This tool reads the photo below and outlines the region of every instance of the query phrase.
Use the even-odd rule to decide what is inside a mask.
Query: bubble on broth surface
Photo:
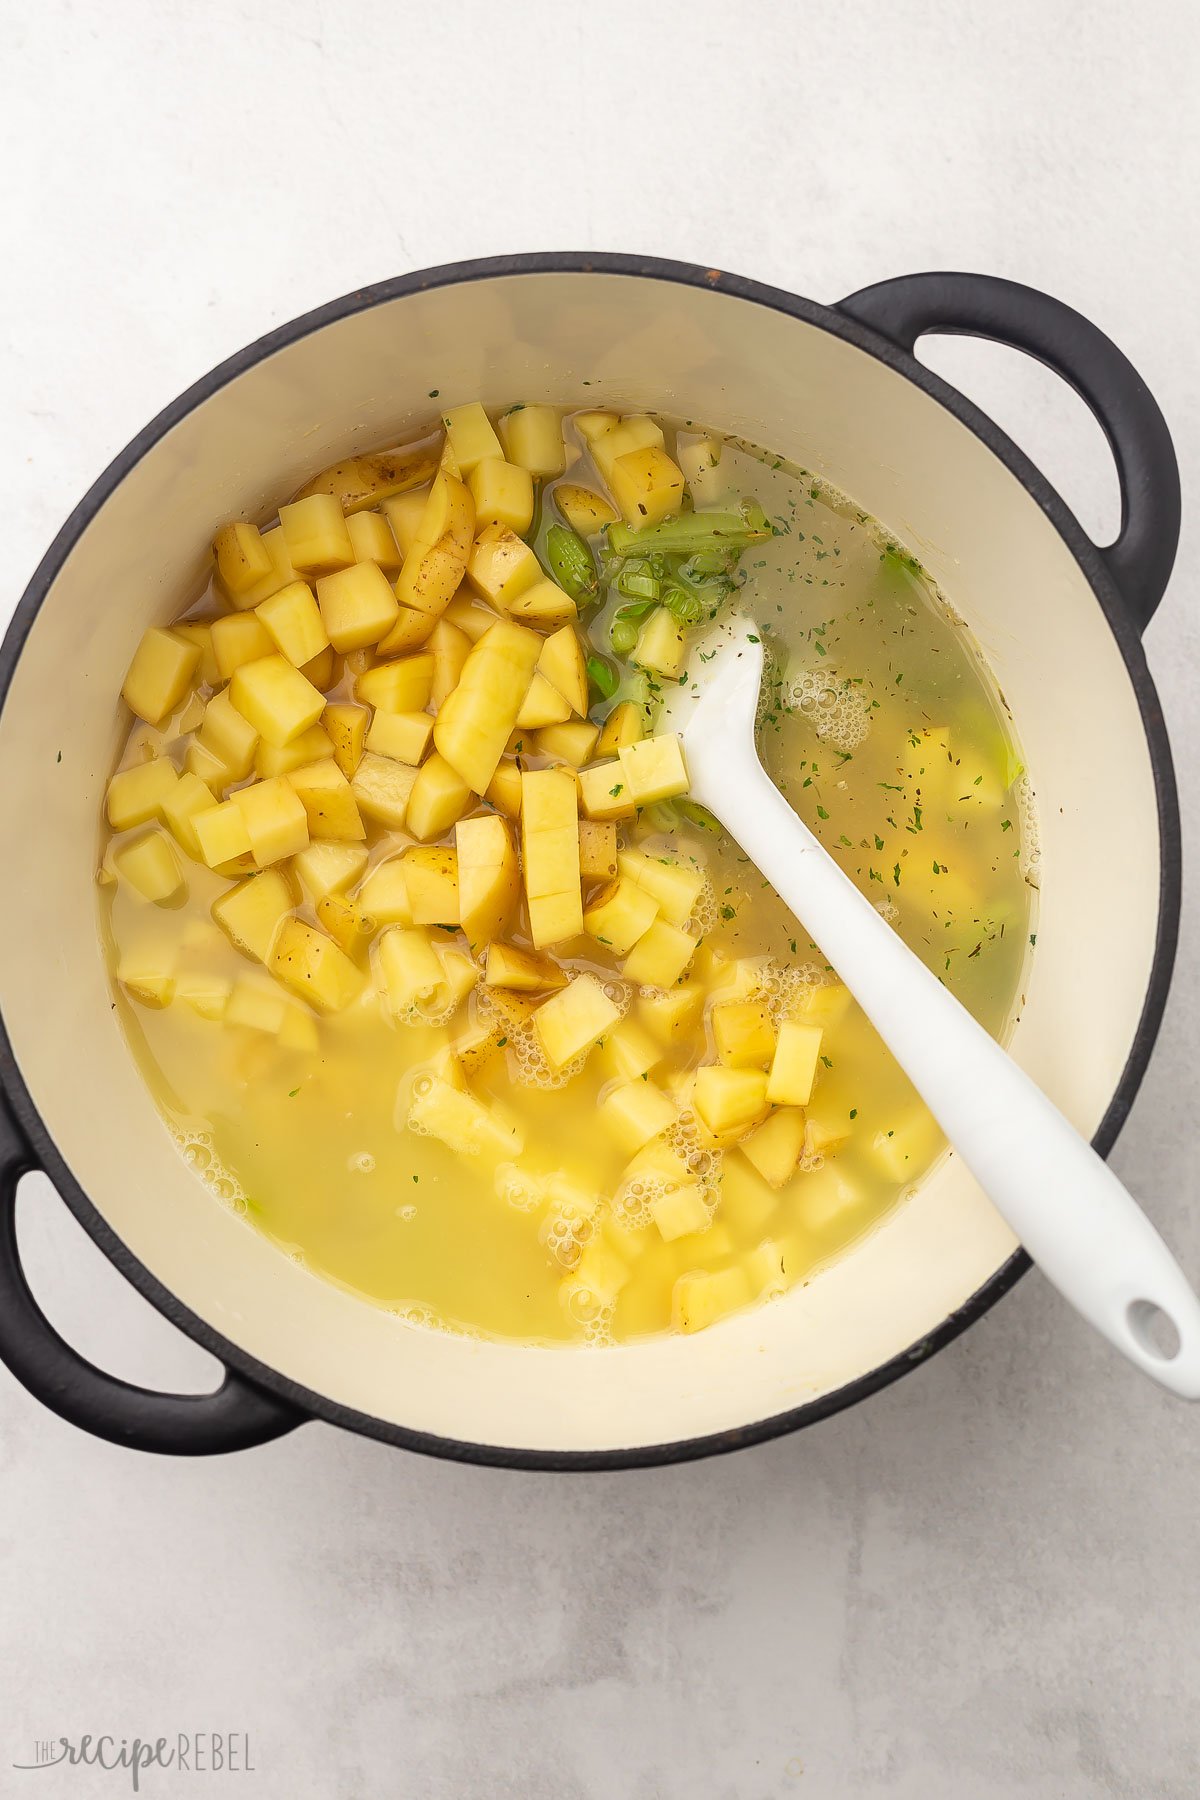
[[[376,1166],[376,1159],[372,1153],[364,1151],[350,1155],[348,1165],[352,1172],[372,1173]]]
[[[247,1198],[239,1180],[217,1157],[209,1133],[174,1129],[172,1134],[187,1164],[224,1206],[242,1216],[246,1215],[249,1209]]]
[[[1017,806],[1021,839],[1021,872],[1027,883],[1036,890],[1040,884],[1040,864],[1041,860],[1040,835],[1034,793],[1028,776],[1022,775],[1013,786],[1013,795]]]
[[[494,1185],[497,1196],[520,1211],[529,1212],[534,1210],[545,1200],[546,1186],[545,1179],[521,1168],[518,1164],[510,1162],[498,1165],[494,1173]]]
[[[894,901],[886,897],[873,902],[876,911],[890,924],[895,925],[900,916],[899,909]]]
[[[693,908],[687,927],[693,934],[701,938],[710,934],[716,927],[718,914],[715,888],[710,878],[706,873],[703,886]]]
[[[865,740],[871,728],[870,701],[862,684],[843,679],[832,669],[805,669],[790,676],[783,686],[784,705],[791,711],[799,713],[811,721],[819,740],[831,743],[835,749],[849,753]]]
[[[773,1023],[777,1029],[781,1022],[794,1016],[804,1005],[810,993],[817,987],[825,984],[825,979],[816,964],[811,963],[783,966],[769,957],[759,968],[756,991],[766,1002]]]

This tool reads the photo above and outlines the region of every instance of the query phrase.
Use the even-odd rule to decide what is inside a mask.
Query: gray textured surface
[[[194,1467],[125,1455],[59,1425],[0,1374],[0,1792],[56,1800],[129,1791],[125,1775],[10,1771],[44,1735],[249,1731],[255,1775],[145,1777],[152,1796],[238,1791],[294,1800],[737,1796],[853,1800],[1186,1799],[1200,1791],[1196,1520],[1200,1416],[1158,1395],[1094,1341],[1032,1277],[980,1327],[902,1385],[805,1436],[718,1463],[652,1474],[549,1479],[437,1466],[314,1427],[259,1453]],[[981,267],[1035,282],[1080,305],[1127,348],[1161,397],[1177,436],[1188,496],[1200,487],[1193,204],[1200,167],[1200,39],[1189,3],[963,6],[956,0],[868,0],[815,13],[783,5],[615,4],[594,15],[466,0],[439,19],[296,0],[116,0],[104,9],[5,0],[0,157],[19,177],[3,206],[5,597],[10,604],[69,505],[135,428],[213,361],[284,318],[362,282],[453,256],[561,245],[659,252],[722,265],[826,299],[909,267]],[[39,1292],[73,1340],[122,1374],[203,1386],[208,1361],[133,1298],[45,1190],[30,1190],[24,1235]],[[1114,1161],[1199,1275],[1200,1225],[1193,1205],[1200,916],[1189,889],[1178,976],[1155,1063]],[[929,353],[1015,432],[1097,532],[1114,524],[1116,487],[1096,429],[1050,376],[994,349],[959,342]],[[1188,529],[1172,591],[1149,640],[1182,772],[1188,842],[1196,819],[1200,650],[1194,594],[1200,552]]]

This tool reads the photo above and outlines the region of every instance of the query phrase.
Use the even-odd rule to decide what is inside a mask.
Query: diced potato
[[[456,926],[460,923],[460,905],[456,851],[449,847],[420,846],[406,849],[401,858],[409,904],[416,924]]]
[[[661,733],[623,747],[619,753],[619,760],[635,805],[644,806],[684,794],[688,791],[689,783],[680,737],[674,733]]]
[[[144,899],[158,905],[171,905],[186,893],[186,884],[174,845],[163,831],[154,828],[136,839],[123,845],[113,853],[113,863],[120,877]]]
[[[578,824],[580,873],[583,881],[611,881],[617,874],[616,826],[614,822],[582,820]]]
[[[583,767],[593,756],[599,732],[598,728],[585,719],[547,726],[537,733],[535,748],[538,753],[555,757],[577,769]]]
[[[945,1141],[932,1115],[923,1107],[918,1107],[898,1119],[895,1125],[875,1132],[868,1147],[869,1158],[889,1180],[899,1182],[911,1181],[925,1169],[943,1147]]]
[[[394,830],[402,829],[405,824],[409,800],[416,778],[416,769],[372,752],[364,752],[351,781],[351,787],[360,812]]]
[[[579,860],[576,789],[574,778],[558,768],[522,773],[522,860],[526,895],[530,906],[531,935],[537,948],[581,934],[583,926]],[[552,905],[535,904],[552,900]]]
[[[460,1004],[477,984],[481,970],[470,955],[455,944],[435,942],[434,949],[443,969],[443,979],[434,997],[434,1006],[437,1011]]]
[[[209,687],[214,688],[219,684],[221,677],[212,648],[211,625],[213,621],[199,620],[183,620],[173,624],[170,629],[178,636],[196,645],[200,652],[200,659],[197,671],[198,679]]]
[[[449,624],[453,624],[469,638],[473,645],[499,620],[499,615],[490,607],[475,600],[464,590],[451,601],[442,617]]]
[[[544,1054],[555,1069],[560,1069],[589,1050],[620,1019],[620,1012],[595,976],[585,972],[576,976],[569,985],[539,1007],[533,1016],[534,1026]]]
[[[214,795],[199,778],[190,772],[185,772],[160,802],[160,816],[181,848],[194,860],[202,860],[194,823],[196,816],[214,804]]]
[[[603,478],[611,487],[615,464],[620,457],[644,450],[662,450],[665,441],[662,429],[650,416],[644,415],[626,415],[616,424],[594,436],[590,442],[591,454]]]
[[[117,831],[122,831],[161,817],[161,804],[177,783],[178,773],[170,759],[163,756],[157,756],[150,760],[120,771],[110,779],[106,797],[106,811],[109,824]]]
[[[313,592],[306,582],[297,582],[282,589],[259,605],[255,615],[265,628],[271,641],[268,648],[276,648],[297,667],[309,664],[330,646],[330,640]]]
[[[366,748],[376,754],[392,758],[415,767],[420,764],[428,749],[432,736],[434,719],[429,713],[421,711],[396,713],[376,711],[366,735]],[[326,717],[331,709],[326,708]]]
[[[368,852],[362,844],[318,841],[310,844],[295,857],[293,866],[309,896],[315,903],[330,895],[343,893],[357,881],[367,866]]]
[[[483,1154],[498,1157],[519,1155],[524,1146],[523,1132],[514,1124],[503,1118],[496,1108],[488,1106],[468,1092],[457,1089],[443,1079],[433,1077],[427,1085],[417,1084],[409,1110],[409,1122],[462,1155]]]
[[[718,1216],[742,1239],[763,1230],[777,1212],[779,1204],[777,1193],[767,1185],[752,1166],[736,1157],[726,1156],[722,1160],[718,1206]]]
[[[122,696],[133,713],[152,725],[157,725],[178,707],[190,689],[200,662],[201,651],[199,645],[169,629],[154,627],[144,633],[129,668],[122,689]]]
[[[670,989],[690,964],[696,948],[697,940],[681,929],[660,918],[651,924],[635,944],[624,964],[625,978],[634,984]]]
[[[336,652],[347,652],[378,644],[394,627],[401,612],[394,588],[377,563],[359,562],[317,579],[317,597],[321,618],[330,643]]]
[[[231,1026],[255,1030],[274,1036],[280,1034],[286,1014],[291,1010],[291,1002],[275,983],[266,981],[259,977],[242,974],[233,983],[225,1007],[225,1023]]]
[[[212,547],[218,576],[225,589],[234,597],[243,595],[271,573],[272,563],[257,526],[243,521],[233,521],[220,528],[214,536]]]
[[[423,517],[428,499],[428,489],[422,489],[387,498],[382,502],[382,510],[403,557],[407,555],[418,538],[420,524]]]
[[[370,714],[364,706],[348,703],[331,703],[326,706],[322,715],[322,725],[329,738],[334,759],[348,781],[354,776],[362,756]]]
[[[228,681],[238,667],[274,653],[276,645],[256,612],[252,610],[223,616],[213,622],[210,637],[214,657],[221,681]]]
[[[522,993],[535,993],[561,989],[567,984],[567,977],[558,963],[551,957],[534,952],[529,952],[507,943],[493,940],[488,947],[484,980],[488,987],[509,989]]]
[[[553,407],[540,404],[526,404],[509,410],[499,419],[499,432],[509,461],[534,476],[542,479],[561,474],[564,464],[564,444],[560,417]]]
[[[580,771],[578,779],[581,809],[589,820],[613,820],[632,817],[636,811],[625,774],[618,760],[595,764]]]
[[[640,996],[637,1002],[638,1016],[659,1041],[668,1045],[676,1042],[692,1030],[701,1013],[705,993],[698,984],[684,983],[659,992]]]
[[[664,450],[651,445],[621,455],[612,463],[608,483],[627,523],[634,527],[656,524],[681,510],[685,486],[683,472]]]
[[[795,1189],[796,1212],[802,1225],[809,1230],[818,1231],[828,1226],[833,1220],[854,1210],[861,1205],[864,1196],[861,1188],[835,1165],[831,1164],[805,1173]]]
[[[234,799],[229,799],[198,813],[195,818],[194,827],[202,858],[209,868],[218,869],[251,851],[251,840],[243,811]]]
[[[378,943],[378,965],[388,1006],[394,1015],[403,1018],[431,1001],[444,978],[442,966],[425,930],[396,925],[384,932]]]
[[[423,650],[414,654],[384,663],[361,674],[355,682],[355,695],[358,700],[386,712],[409,713],[422,711],[429,702],[434,674],[434,659],[431,651]]]
[[[584,443],[590,448],[600,438],[615,428],[621,421],[619,415],[611,411],[603,410],[589,410],[574,414],[570,421]]]
[[[852,1003],[852,994],[843,984],[834,982],[809,989],[797,1017],[807,1022],[819,1023],[827,1029],[837,1024],[845,1015]]]
[[[404,558],[387,518],[380,512],[362,510],[347,517],[346,524],[356,562],[374,562],[389,575],[397,573]]]
[[[636,744],[644,736],[642,708],[634,701],[624,701],[615,706],[604,721],[595,755],[602,758],[618,756],[621,749]]]
[[[677,1118],[677,1109],[662,1091],[651,1082],[638,1078],[621,1083],[610,1089],[596,1109],[596,1116],[626,1154],[634,1153],[650,1140],[670,1128]]]
[[[307,816],[309,836],[315,839],[350,841],[365,838],[365,830],[353,792],[348,781],[333,759],[325,759],[293,771],[286,778],[301,802]]]
[[[341,1011],[356,998],[365,984],[365,975],[331,938],[293,916],[283,921],[273,946],[269,961],[271,972],[298,996],[323,1012]]]
[[[705,1200],[703,1188],[697,1181],[686,1181],[651,1199],[649,1210],[663,1241],[672,1242],[689,1235],[705,1232],[712,1225],[712,1215]]]
[[[436,471],[437,459],[433,441],[427,441],[349,458],[326,469],[308,483],[297,498],[303,500],[312,495],[331,495],[345,514],[359,515],[363,509],[402,494],[428,481]]]
[[[477,946],[501,936],[510,923],[520,896],[520,875],[512,829],[505,821],[493,814],[469,819],[459,819],[454,829],[458,862],[460,922],[471,946]]]
[[[627,955],[653,924],[659,913],[658,904],[651,895],[627,879],[619,877],[595,894],[583,911],[583,926],[587,933],[619,957]]]
[[[585,538],[596,535],[619,516],[608,500],[589,488],[572,482],[560,482],[553,491],[554,504],[560,514],[570,527]]]
[[[409,798],[405,824],[408,831],[423,844],[445,834],[476,801],[473,792],[446,760],[436,751],[420,765]]]
[[[606,1066],[615,1077],[625,1081],[635,1082],[655,1068],[662,1059],[663,1051],[642,1025],[633,1017],[626,1017],[606,1035],[602,1048]]]
[[[759,1070],[727,1068],[721,1065],[705,1065],[696,1071],[694,1101],[697,1114],[717,1140],[730,1141],[744,1134],[765,1117],[768,1109],[766,1094],[767,1076]]]
[[[591,1301],[596,1312],[611,1306],[629,1279],[630,1269],[614,1247],[599,1236],[593,1236],[584,1247],[575,1268],[564,1282],[564,1288],[569,1295],[578,1297],[576,1303]]]
[[[504,761],[499,764],[484,796],[486,800],[509,818],[515,819],[519,817],[521,805],[521,770],[515,762]]]
[[[781,1187],[796,1173],[804,1147],[806,1122],[804,1111],[800,1107],[785,1106],[774,1112],[760,1125],[740,1141],[739,1150],[772,1188]]]
[[[585,658],[579,637],[572,625],[565,625],[545,640],[536,668],[567,700],[572,711],[582,718],[586,716],[588,709],[588,683]]]
[[[671,924],[682,926],[689,920],[704,887],[704,874],[694,866],[665,857],[653,856],[633,848],[619,850],[617,859],[620,872],[652,895],[657,901],[663,917]]]
[[[532,524],[534,505],[533,483],[528,471],[499,457],[485,457],[475,464],[468,477],[468,486],[474,502],[477,529],[492,523],[505,526],[523,536]]]
[[[294,898],[289,882],[280,871],[272,870],[251,877],[223,895],[212,906],[213,917],[226,931],[236,946],[262,962],[267,962],[278,929],[283,919],[293,910]]]
[[[461,472],[468,474],[484,459],[502,457],[502,447],[481,403],[477,401],[454,408],[443,414],[443,421],[449,446]]]
[[[321,724],[311,726],[281,748],[260,742],[255,753],[254,763],[255,773],[262,779],[288,774],[310,763],[321,761],[333,755],[333,743]]]
[[[525,698],[518,713],[516,723],[519,728],[530,731],[565,722],[571,717],[571,704],[549,681],[540,671],[535,671]]]
[[[160,1009],[170,1004],[175,993],[176,981],[173,966],[168,966],[163,958],[144,953],[140,954],[122,954],[117,966],[117,979],[130,996],[146,1007]]]
[[[734,1266],[720,1271],[689,1271],[676,1278],[672,1294],[672,1321],[675,1329],[683,1333],[690,1333],[709,1327],[719,1319],[747,1304],[753,1296],[749,1276],[743,1267]]]
[[[223,690],[208,700],[197,736],[198,742],[220,760],[232,780],[243,780],[251,772],[259,742],[258,730],[234,707],[227,690]],[[244,615],[232,622],[242,622]]]
[[[514,600],[545,579],[541,565],[532,549],[521,537],[506,526],[489,525],[480,532],[469,554],[466,565],[466,576],[472,587],[481,597],[502,612],[506,611]]]
[[[275,592],[300,578],[300,572],[293,566],[281,528],[276,526],[262,534],[262,543],[270,563],[270,571],[242,594],[235,595],[225,588],[218,575],[215,582],[218,589],[236,610],[252,609]]]
[[[433,658],[433,673],[429,702],[434,711],[438,710],[449,693],[457,684],[467,657],[472,647],[472,641],[463,631],[443,618],[434,625],[428,640],[428,649]]]
[[[184,754],[185,771],[196,776],[215,795],[223,792],[236,778],[223,760],[194,738]]]
[[[683,632],[670,609],[665,606],[660,606],[648,615],[641,628],[632,656],[633,661],[643,668],[676,681],[682,671],[686,658],[686,642]]]
[[[224,1016],[232,990],[232,984],[226,977],[204,972],[186,972],[180,974],[175,983],[175,998],[189,1005],[201,1017],[210,1021],[220,1021]]]
[[[251,723],[268,745],[282,748],[318,721],[325,705],[325,697],[281,654],[275,653],[244,664],[233,672],[229,693],[233,706]]]
[[[374,927],[374,922],[358,901],[350,900],[344,894],[330,893],[317,900],[315,908],[319,925],[347,955],[354,957],[363,949]]]
[[[401,606],[395,623],[377,646],[378,654],[383,657],[405,654],[423,647],[429,638],[437,622],[437,614],[430,612],[421,612],[409,606]]]
[[[781,1024],[770,1072],[768,1087],[768,1097],[773,1105],[807,1106],[811,1098],[824,1029],[816,1024],[785,1019]]]
[[[578,892],[562,892],[527,899],[530,936],[537,946],[558,945],[577,937],[582,931],[580,898]]]
[[[273,777],[237,791],[233,801],[242,811],[256,864],[261,868],[301,852],[309,843],[310,835],[305,806],[286,777]]]
[[[354,563],[354,552],[340,502],[330,493],[314,493],[305,498],[279,508],[279,522],[288,556],[295,570],[303,574],[324,575]]]
[[[573,624],[579,615],[576,601],[554,582],[547,578],[536,583],[525,592],[508,601],[509,616],[516,620],[544,629]]]
[[[723,484],[713,473],[719,465],[723,446],[721,439],[711,434],[690,435],[678,433],[676,447],[676,458],[695,505],[701,507],[712,505],[721,497]]]
[[[720,1062],[729,1067],[748,1067],[767,1068],[776,1052],[776,1038],[767,1003],[761,998],[726,1001],[714,1005],[711,1016],[715,1043]]]
[[[407,552],[395,589],[400,604],[434,617],[442,613],[457,592],[465,573],[475,525],[474,504],[469,491],[454,473],[443,470],[433,484],[411,549]]]
[[[377,865],[367,876],[360,891],[359,898],[365,911],[381,925],[394,924],[412,926],[414,922],[401,858],[397,857]]]
[[[434,728],[435,746],[475,793],[485,793],[492,781],[530,683],[543,640],[531,630],[502,620],[471,648],[457,684],[441,706]]]
[[[828,1108],[819,1110],[810,1106],[807,1113],[805,1139],[805,1156],[833,1155],[851,1138],[852,1124],[846,1112]]]

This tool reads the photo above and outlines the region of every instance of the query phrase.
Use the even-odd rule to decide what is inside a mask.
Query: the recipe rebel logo
[[[32,1758],[14,1761],[11,1766],[22,1773],[53,1768],[99,1769],[125,1774],[134,1793],[140,1792],[142,1776],[150,1770],[171,1770],[177,1773],[207,1775],[256,1774],[249,1733],[227,1732],[178,1733],[152,1739],[85,1734],[73,1739],[64,1735],[36,1740]]]

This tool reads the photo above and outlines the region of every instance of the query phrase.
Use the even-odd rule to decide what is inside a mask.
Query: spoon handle
[[[708,765],[699,798],[712,810],[802,923],[855,997],[971,1172],[1039,1266],[1074,1308],[1145,1373],[1184,1399],[1200,1399],[1200,1302],[1166,1244],[1110,1168],[1032,1081],[925,966],[849,880],[790,806],[756,760],[731,755],[723,766]],[[1156,1347],[1148,1329],[1160,1311],[1179,1339],[1173,1356]]]

